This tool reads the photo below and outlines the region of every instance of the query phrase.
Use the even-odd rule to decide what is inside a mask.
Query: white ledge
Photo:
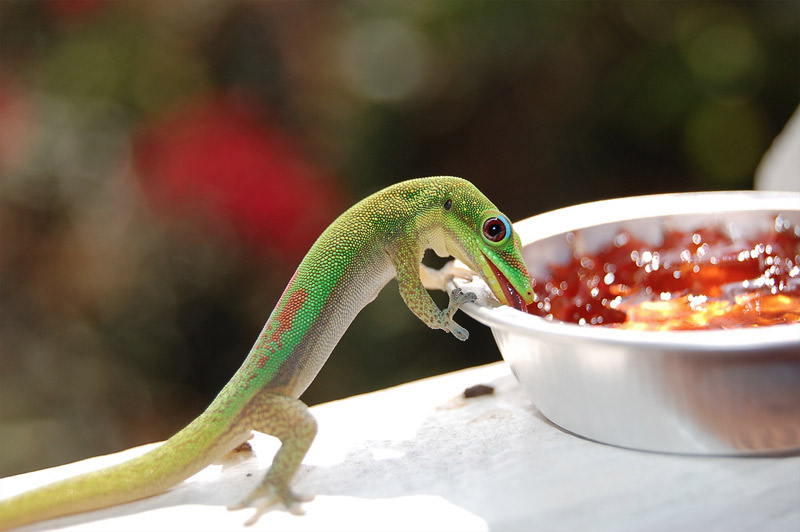
[[[294,482],[297,492],[316,495],[303,516],[294,516],[279,508],[265,515],[252,528],[242,526],[253,510],[228,511],[225,506],[237,503],[263,476],[279,443],[273,438],[258,433],[251,442],[253,451],[227,457],[223,464],[211,466],[162,495],[123,505],[28,526],[19,530],[139,531],[144,530],[353,530],[374,531],[403,530],[659,530],[669,529],[740,530],[800,530],[800,456],[768,458],[698,457],[638,452],[595,443],[564,432],[544,419],[502,363],[495,363],[313,407],[320,431]],[[0,498],[61,478],[118,462],[151,448],[144,446],[114,454],[0,480]],[[465,400],[462,390],[476,384],[492,384],[495,393]]]

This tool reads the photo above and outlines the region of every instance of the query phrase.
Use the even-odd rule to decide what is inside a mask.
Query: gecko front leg
[[[444,289],[444,281],[450,273],[444,275],[436,274],[436,270],[420,265],[420,258],[414,250],[412,244],[406,247],[399,246],[394,255],[394,260],[399,288],[401,296],[408,307],[415,315],[431,328],[444,330],[451,333],[460,340],[466,340],[469,336],[468,331],[455,322],[452,317],[462,304],[476,300],[475,294],[465,292],[458,288],[452,291],[447,308],[443,310],[438,307],[427,290],[423,276],[430,282],[430,287]],[[434,272],[430,277],[429,272]]]

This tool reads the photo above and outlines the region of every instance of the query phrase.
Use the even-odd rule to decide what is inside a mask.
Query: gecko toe
[[[476,301],[477,297],[475,293],[471,292],[466,292],[459,288],[455,288],[451,293],[451,304],[458,307],[466,303],[471,303]]]
[[[275,508],[281,502],[291,514],[300,516],[306,514],[302,504],[314,500],[314,495],[301,495],[287,489],[279,489],[272,485],[268,484],[250,495],[240,504],[227,507],[230,510],[240,510],[252,508],[255,510],[254,514],[244,522],[245,526],[250,526],[254,524],[259,520],[261,516]],[[258,499],[260,502],[253,502]]]

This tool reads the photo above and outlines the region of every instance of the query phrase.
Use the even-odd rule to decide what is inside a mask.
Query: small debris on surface
[[[484,395],[489,395],[494,393],[494,387],[490,385],[480,384],[466,388],[463,393],[465,398],[471,398]]]

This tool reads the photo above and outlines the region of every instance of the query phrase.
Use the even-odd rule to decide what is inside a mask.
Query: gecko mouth
[[[484,255],[485,261],[490,268],[494,278],[498,282],[494,283],[489,282],[490,287],[495,295],[502,303],[524,312],[527,312],[527,306],[523,298],[515,288],[511,284],[505,275]]]

